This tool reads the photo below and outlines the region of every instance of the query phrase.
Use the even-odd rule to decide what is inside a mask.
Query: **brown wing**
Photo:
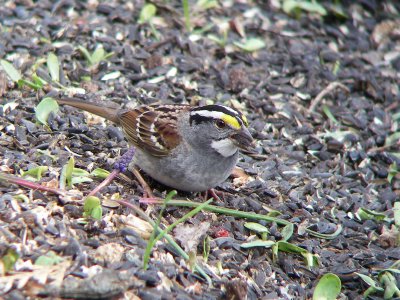
[[[132,110],[126,111],[119,114],[120,123],[124,131],[129,142],[135,146],[144,150],[155,156],[165,156],[178,145],[181,139],[177,127],[177,115],[187,110],[191,107],[187,105],[149,105],[147,106],[141,106]]]

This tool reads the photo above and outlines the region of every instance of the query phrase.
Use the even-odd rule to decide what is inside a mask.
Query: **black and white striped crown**
[[[209,122],[213,120],[221,120],[231,127],[235,129],[239,129],[243,127],[248,127],[248,122],[246,118],[243,114],[236,110],[226,106],[220,105],[206,105],[208,106],[197,107],[192,109],[190,113],[190,123],[194,122],[197,124],[205,122]]]

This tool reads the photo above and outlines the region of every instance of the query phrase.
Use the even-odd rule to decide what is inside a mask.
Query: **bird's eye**
[[[222,120],[219,119],[215,121],[215,126],[220,129],[222,129],[226,127],[226,123]]]

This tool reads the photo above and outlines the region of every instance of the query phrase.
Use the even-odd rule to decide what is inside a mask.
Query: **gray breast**
[[[137,149],[133,162],[137,166],[154,179],[170,187],[183,191],[194,192],[205,191],[214,187],[227,179],[237,162],[238,156],[238,152],[231,156],[226,158],[216,153],[200,153],[192,151],[184,151],[187,155],[180,154],[183,152],[177,151],[166,157],[157,158]]]

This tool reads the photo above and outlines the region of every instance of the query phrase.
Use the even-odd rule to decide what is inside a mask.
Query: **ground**
[[[290,9],[286,0],[256,1],[189,1],[189,19],[185,21],[181,1],[122,1],[26,1],[5,1],[0,8],[0,57],[2,61],[0,72],[0,166],[1,170],[0,201],[0,272],[1,296],[5,299],[43,298],[184,299],[287,299],[310,299],[318,282],[324,274],[333,273],[341,279],[340,299],[359,299],[373,282],[378,286],[368,297],[376,299],[399,296],[396,262],[400,259],[398,206],[400,189],[399,165],[400,83],[400,4],[396,1],[325,1]],[[257,141],[256,153],[242,154],[238,165],[243,171],[238,171],[217,189],[225,194],[212,205],[275,218],[282,221],[273,222],[207,210],[195,214],[170,232],[171,237],[191,255],[185,259],[166,239],[160,239],[152,249],[148,269],[143,269],[143,255],[153,228],[146,216],[168,227],[191,210],[169,204],[159,217],[162,205],[143,203],[143,188],[128,171],[98,193],[103,205],[101,220],[83,216],[82,199],[102,180],[84,173],[99,168],[111,171],[114,163],[128,148],[122,132],[111,123],[69,107],[62,107],[48,116],[47,125],[37,121],[38,104],[45,98],[58,94],[83,96],[100,104],[123,108],[151,102],[201,104],[222,103],[240,109],[248,118],[251,132]],[[72,156],[81,173],[76,179],[90,177],[94,181],[75,183],[67,197],[10,183],[9,176],[23,177],[25,171],[46,166],[38,183],[59,189],[62,170]],[[248,223],[257,221],[268,229],[263,248],[245,245],[262,237]],[[156,196],[164,198],[169,189],[145,177]],[[204,195],[179,193],[174,199],[187,199],[196,203],[204,202]],[[14,82],[5,60],[21,73],[24,84]],[[192,268],[196,261],[211,281]],[[118,205],[110,199],[121,199],[135,206]]]

